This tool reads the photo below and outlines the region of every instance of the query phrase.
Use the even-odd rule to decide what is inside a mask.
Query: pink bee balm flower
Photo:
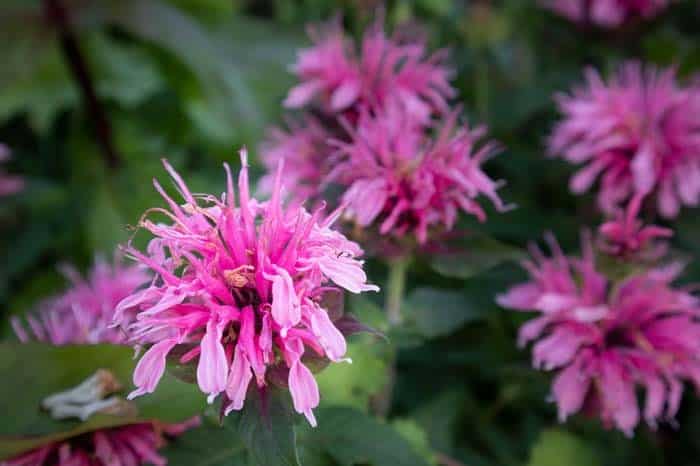
[[[239,198],[236,202],[232,177],[227,164],[227,189],[220,199],[210,195],[193,195],[178,174],[164,161],[185,202],[180,206],[155,182],[170,209],[150,209],[163,214],[166,221],[157,223],[145,217],[140,224],[155,236],[145,253],[127,246],[128,253],[155,273],[158,277],[149,287],[125,299],[118,307],[117,323],[122,313],[137,310],[136,319],[127,326],[138,344],[153,344],[140,360],[134,374],[135,390],[131,397],[153,392],[163,374],[167,355],[178,343],[195,346],[180,359],[184,363],[197,358],[197,383],[210,402],[223,393],[225,413],[242,408],[251,380],[261,388],[269,382],[266,376],[269,368],[274,367],[276,372],[285,371],[295,409],[315,425],[313,410],[319,403],[318,386],[302,358],[306,354],[342,362],[346,348],[345,340],[321,304],[325,293],[343,288],[354,293],[379,289],[367,283],[361,261],[356,258],[362,252],[358,245],[330,228],[339,212],[322,221],[320,208],[309,214],[303,207],[283,207],[281,199],[282,163],[278,168],[269,202],[261,202],[250,198],[246,150],[240,152],[243,166],[238,179]]]
[[[51,298],[42,303],[36,316],[28,315],[29,333],[15,317],[11,322],[21,342],[40,341],[56,345],[109,343],[122,344],[127,340],[124,330],[111,327],[117,303],[148,282],[150,276],[142,267],[120,265],[117,260],[113,267],[98,258],[88,277],[83,279],[73,267],[64,267],[64,273],[72,283],[72,287],[60,295]],[[61,441],[51,443],[0,463],[4,466],[72,466],[77,465],[100,466],[154,464],[158,466],[167,464],[167,460],[156,452],[165,444],[165,440],[182,434],[185,430],[199,425],[200,419],[196,416],[186,421],[176,424],[166,424],[156,421],[95,430]],[[124,320],[129,321],[125,314]]]
[[[284,103],[289,108],[300,108],[317,99],[325,111],[333,113],[347,110],[358,105],[373,106],[382,106],[390,103],[402,105],[417,121],[427,122],[432,114],[447,112],[447,100],[456,93],[448,81],[453,72],[443,64],[444,52],[427,57],[426,46],[423,42],[401,43],[396,39],[387,38],[379,22],[367,30],[362,40],[361,51],[356,51],[351,42],[345,35],[339,21],[320,29],[310,29],[310,35],[316,45],[300,52],[292,70],[302,82],[290,90]]]
[[[116,259],[113,266],[98,257],[90,274],[85,278],[81,277],[77,270],[71,266],[64,266],[62,271],[71,282],[72,286],[62,294],[47,299],[40,303],[38,312],[27,317],[29,332],[25,329],[19,318],[13,317],[12,322],[16,335],[23,343],[32,340],[48,342],[54,345],[107,343],[123,344],[127,339],[124,330],[111,327],[117,304],[149,281],[149,274],[141,267],[121,265]]]
[[[337,142],[341,156],[329,178],[347,188],[342,200],[348,205],[347,215],[362,227],[377,225],[380,234],[398,237],[413,235],[421,245],[427,241],[429,230],[437,226],[449,230],[453,228],[460,210],[473,215],[482,222],[487,215],[476,200],[481,196],[488,198],[500,212],[508,210],[496,192],[502,183],[491,180],[481,169],[481,165],[497,151],[498,145],[492,142],[478,144],[486,132],[485,128],[456,127],[456,112],[444,121],[435,138],[429,137],[411,117],[396,107],[390,107],[374,117],[365,111],[361,112],[350,142]]]
[[[8,175],[2,170],[0,170],[0,196],[3,196],[13,194],[21,190],[24,186],[24,182],[22,178]],[[10,151],[4,144],[0,144],[0,163],[7,161],[10,157]]]
[[[653,261],[663,256],[667,249],[664,243],[653,244],[658,240],[670,238],[673,234],[673,230],[654,225],[645,225],[637,218],[643,200],[642,196],[635,196],[631,201],[626,211],[618,213],[615,219],[607,222],[600,226],[599,231],[602,240],[601,249],[607,253],[622,258],[629,258],[641,255]]]
[[[648,19],[652,18],[661,12],[671,2],[667,0],[542,0],[544,6],[565,17],[572,21],[583,24],[592,24],[600,27],[609,28],[617,27],[636,18]]]
[[[641,417],[653,428],[660,419],[672,420],[678,409],[685,379],[700,389],[700,323],[696,320],[700,307],[697,298],[671,284],[683,268],[678,264],[636,273],[615,283],[596,268],[591,243],[586,240],[582,259],[564,256],[554,239],[549,237],[554,257],[545,257],[537,248],[533,249],[534,260],[525,262],[524,266],[530,273],[530,281],[516,286],[497,298],[500,305],[510,309],[539,312],[539,316],[524,325],[520,330],[519,339],[521,346],[534,340],[533,361],[535,368],[557,371],[551,393],[558,406],[560,421],[583,409],[599,415],[605,424],[614,426],[630,436]],[[641,415],[635,392],[638,386],[646,390],[645,404]]]
[[[268,132],[268,137],[260,148],[261,159],[267,170],[268,174],[261,179],[259,185],[262,191],[268,193],[272,190],[276,168],[280,160],[285,159],[285,186],[292,196],[295,202],[301,202],[311,199],[316,199],[320,196],[324,186],[326,176],[332,168],[334,148],[329,145],[329,141],[334,135],[327,129],[314,117],[308,115],[301,121],[290,121],[289,131],[279,128],[274,128]]]
[[[166,466],[167,460],[156,451],[165,444],[167,438],[178,436],[188,429],[199,425],[199,418],[196,417],[184,423],[169,425],[149,423],[135,424],[119,427],[99,430],[77,436],[68,441],[55,442],[1,463],[4,466],[102,466],[151,464],[157,466]]]
[[[682,205],[697,206],[700,201],[700,93],[697,86],[683,87],[677,84],[674,69],[662,71],[633,62],[624,65],[609,82],[605,83],[595,71],[587,70],[587,86],[576,90],[572,95],[558,95],[558,105],[565,118],[555,128],[549,140],[549,153],[562,157],[571,163],[584,166],[569,183],[573,192],[580,193],[589,190],[596,180],[600,180],[599,205],[607,213],[614,213],[620,205],[636,195],[654,194],[660,214],[668,218],[676,217]]]

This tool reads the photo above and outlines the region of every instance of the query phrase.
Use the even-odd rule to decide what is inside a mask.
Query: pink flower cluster
[[[166,466],[167,459],[158,454],[157,450],[165,444],[165,437],[177,437],[189,429],[199,425],[199,418],[195,417],[185,423],[175,424],[162,424],[144,423],[99,430],[81,435],[68,441],[50,444],[2,463],[3,466],[48,466],[52,465],[65,466],[102,466],[151,464],[157,466]]]
[[[603,211],[610,214],[635,196],[653,196],[659,213],[666,218],[676,217],[682,205],[697,206],[700,202],[700,88],[697,84],[683,86],[678,83],[673,69],[661,70],[635,62],[628,62],[606,83],[594,70],[588,70],[586,86],[575,90],[571,95],[558,95],[558,105],[565,118],[555,127],[549,141],[549,152],[583,168],[572,178],[570,185],[574,193],[586,192],[599,179],[598,203]]]
[[[547,239],[554,256],[548,258],[536,248],[532,249],[533,260],[523,263],[530,275],[530,280],[514,287],[497,299],[501,306],[520,311],[535,311],[540,315],[522,326],[519,335],[520,345],[536,340],[533,350],[533,363],[536,368],[557,371],[552,388],[552,397],[557,404],[561,421],[581,410],[600,416],[603,422],[631,435],[641,416],[653,429],[659,420],[673,420],[680,403],[685,380],[700,389],[700,301],[687,291],[672,284],[684,267],[677,263],[635,272],[620,280],[612,279],[598,268],[594,260],[594,251],[590,241],[584,241],[582,258],[566,257],[552,237]],[[645,389],[646,397],[641,415],[635,392],[638,387]]]
[[[179,359],[184,364],[197,359],[196,379],[200,389],[207,394],[209,403],[223,393],[225,414],[242,408],[252,378],[259,388],[268,384],[268,368],[285,375],[296,412],[304,414],[313,426],[316,422],[312,411],[319,403],[319,391],[314,377],[302,358],[315,356],[338,362],[345,360],[346,342],[323,304],[328,293],[337,294],[341,288],[354,293],[379,289],[366,283],[360,247],[330,228],[341,211],[321,219],[322,206],[311,213],[300,207],[284,208],[281,199],[282,162],[278,168],[269,202],[259,202],[250,198],[246,150],[241,152],[242,167],[238,180],[238,202],[230,171],[226,164],[227,189],[220,199],[211,195],[193,195],[178,174],[164,161],[165,166],[185,201],[180,206],[155,182],[169,209],[149,209],[162,215],[166,222],[154,222],[146,216],[139,224],[154,235],[145,253],[128,246],[127,253],[153,271],[157,277],[150,286],[119,303],[115,321],[120,322],[123,315],[136,310],[136,320],[127,319],[127,328],[135,343],[152,345],[139,361],[134,374],[136,389],[129,397],[153,392],[164,372],[167,355],[179,344],[193,347]]]
[[[363,228],[378,222],[381,235],[390,233],[395,236],[414,235],[421,244],[427,241],[430,228],[440,224],[446,231],[453,228],[460,210],[473,215],[481,221],[486,220],[486,213],[476,201],[477,196],[486,196],[500,212],[508,209],[496,192],[501,183],[492,181],[481,169],[481,164],[497,151],[498,147],[494,142],[478,143],[486,132],[484,128],[456,127],[456,112],[446,119],[434,138],[429,136],[407,115],[389,107],[385,112],[373,115],[365,111],[360,114],[357,127],[352,130],[352,139],[348,142],[337,141],[340,156],[328,178],[348,187],[341,200],[348,205],[348,216]]]
[[[98,258],[93,269],[86,280],[71,266],[64,267],[64,273],[73,284],[64,293],[43,301],[36,315],[28,315],[29,333],[18,318],[12,318],[12,325],[21,342],[40,341],[54,345],[107,343],[124,344],[127,340],[124,330],[111,327],[116,305],[123,299],[148,282],[150,275],[140,267],[120,265],[117,260],[113,266]],[[156,421],[95,430],[66,440],[51,443],[3,462],[2,466],[99,466],[152,464],[162,466],[167,464],[167,460],[156,452],[165,444],[165,437],[175,437],[200,423],[199,416],[195,417],[179,424],[165,424]]]
[[[649,19],[657,15],[668,6],[670,0],[542,0],[544,6],[572,21],[583,24],[592,24],[599,27],[610,28],[617,27],[636,18]]]
[[[29,314],[26,318],[29,325],[29,333],[17,316],[11,321],[17,336],[23,343],[31,340],[47,342],[54,345],[107,343],[122,344],[126,343],[127,337],[123,329],[111,327],[117,303],[149,281],[149,275],[142,267],[121,265],[117,259],[113,266],[98,257],[92,270],[87,278],[83,278],[74,267],[67,265],[62,268],[62,272],[70,281],[72,286],[63,293],[49,298],[40,303],[38,311],[34,314]]]
[[[21,190],[24,185],[24,181],[19,177],[7,175],[3,170],[0,170],[0,196],[3,196],[13,194]],[[10,152],[6,145],[0,143],[0,163],[7,161],[10,157]]]
[[[316,200],[326,193],[340,192],[335,201],[349,205],[346,216],[362,228],[370,228],[395,240],[403,237],[423,245],[433,229],[451,230],[460,211],[474,215],[483,222],[486,213],[477,201],[484,195],[501,211],[507,209],[496,193],[500,183],[491,180],[479,166],[496,152],[496,144],[482,141],[485,128],[470,129],[457,124],[458,111],[451,110],[448,101],[455,93],[449,82],[452,72],[443,62],[443,52],[429,57],[423,42],[406,42],[386,37],[378,22],[364,33],[360,53],[356,52],[338,24],[334,23],[321,32],[312,29],[313,47],[302,51],[293,69],[302,82],[289,92],[285,104],[289,107],[303,107],[323,117],[305,116],[288,131],[274,129],[261,149],[263,160],[269,171],[273,171],[279,160],[286,159],[294,200]],[[262,186],[270,185],[269,175]]]
[[[401,43],[398,39],[387,38],[378,20],[364,35],[359,55],[345,34],[339,21],[318,29],[310,27],[310,35],[316,45],[299,52],[298,59],[291,69],[302,82],[290,90],[284,103],[288,108],[300,108],[316,100],[324,112],[331,113],[341,112],[364,106],[380,108],[388,104],[400,105],[415,121],[427,122],[432,114],[447,112],[447,100],[455,94],[449,82],[452,71],[442,64],[445,55],[441,52],[428,57],[425,44],[420,42]]]

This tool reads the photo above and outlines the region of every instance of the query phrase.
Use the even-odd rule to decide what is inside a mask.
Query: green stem
[[[409,261],[407,258],[403,257],[389,261],[389,274],[387,286],[385,306],[389,325],[392,327],[399,325],[402,321],[401,309],[403,304],[403,298],[405,291],[406,277]]]

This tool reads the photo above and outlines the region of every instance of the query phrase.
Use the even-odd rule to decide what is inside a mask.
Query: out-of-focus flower
[[[267,138],[260,148],[261,159],[267,170],[267,174],[259,181],[259,188],[264,192],[268,193],[272,191],[276,168],[280,160],[285,159],[285,188],[289,193],[294,201],[298,203],[311,199],[318,199],[324,187],[325,178],[332,168],[334,148],[329,145],[329,140],[334,136],[319,120],[307,114],[302,121],[290,121],[288,130],[280,128],[274,128],[269,131]]]
[[[610,28],[617,27],[635,18],[649,19],[659,14],[671,2],[668,0],[542,0],[542,4],[546,7],[567,18],[572,21],[583,24],[592,24],[599,27]]]
[[[497,152],[499,146],[492,142],[479,143],[487,131],[483,126],[472,129],[456,126],[457,111],[447,117],[435,137],[425,133],[412,117],[396,107],[388,107],[384,112],[375,115],[362,111],[350,142],[337,142],[341,156],[328,178],[346,187],[343,200],[348,206],[347,215],[363,228],[376,223],[380,234],[398,237],[413,235],[421,245],[427,241],[430,229],[437,226],[449,231],[456,222],[459,211],[464,211],[484,222],[486,214],[476,199],[481,196],[488,198],[500,212],[508,209],[496,192],[502,183],[491,180],[481,169],[481,164]]]
[[[605,423],[631,435],[641,416],[635,393],[638,386],[646,390],[643,418],[653,428],[659,420],[673,420],[680,403],[684,381],[689,381],[700,389],[700,323],[696,320],[700,308],[698,299],[685,290],[673,287],[672,283],[684,267],[676,264],[635,273],[616,283],[597,270],[590,241],[584,241],[584,252],[581,258],[566,257],[551,236],[549,242],[554,255],[549,258],[533,247],[533,260],[525,262],[524,267],[530,272],[530,281],[516,286],[497,298],[499,304],[507,308],[523,311],[534,311],[541,314],[521,327],[519,335],[520,345],[536,340],[533,350],[533,363],[536,368],[558,371],[552,386],[552,397],[557,404],[561,421],[581,410],[598,415]]]
[[[358,53],[351,40],[346,37],[339,20],[318,28],[310,28],[310,35],[315,45],[299,52],[298,59],[291,69],[302,82],[290,90],[284,103],[287,107],[296,108],[305,106],[313,100],[318,101],[324,111],[333,113],[344,111],[354,106],[382,107],[388,103],[402,106],[415,120],[426,123],[433,114],[447,112],[447,100],[456,93],[449,83],[452,71],[443,64],[444,52],[428,56],[425,43],[411,42],[404,43],[386,36],[379,21],[367,30],[362,40],[361,49]]]
[[[10,195],[15,193],[22,189],[24,185],[24,181],[21,177],[7,175],[4,171],[0,169],[0,196]],[[10,157],[10,152],[6,145],[0,143],[0,163],[7,161]]]
[[[102,429],[75,437],[69,441],[55,442],[1,463],[4,466],[104,466],[152,464],[156,466],[166,466],[167,460],[156,451],[165,444],[165,438],[178,436],[188,429],[199,425],[199,418],[195,417],[186,422],[178,424],[162,424],[144,423],[106,429]]]
[[[313,426],[316,422],[312,410],[320,403],[316,380],[301,358],[314,356],[334,361],[344,361],[346,341],[323,306],[324,295],[344,289],[356,293],[379,288],[367,284],[362,262],[356,258],[361,252],[359,246],[330,228],[340,211],[322,221],[320,208],[309,214],[303,207],[284,208],[281,199],[282,162],[278,167],[270,201],[260,202],[250,198],[246,152],[242,150],[237,207],[231,174],[227,164],[227,189],[220,199],[211,195],[193,195],[178,174],[164,161],[185,202],[182,206],[170,198],[156,181],[156,188],[168,203],[169,209],[150,209],[164,214],[167,223],[156,223],[145,217],[139,224],[154,235],[145,254],[129,246],[126,251],[158,276],[151,286],[123,300],[118,307],[117,323],[124,312],[138,311],[135,321],[127,325],[136,343],[152,345],[139,361],[134,374],[135,390],[130,397],[154,392],[165,368],[166,357],[177,344],[193,344],[193,349],[179,359],[183,364],[198,357],[196,376],[198,385],[211,402],[223,392],[225,412],[242,409],[249,384],[254,377],[259,388],[268,384],[267,370],[273,366],[277,375],[284,370],[296,412],[304,414]]]
[[[549,140],[549,150],[552,155],[561,156],[571,163],[584,166],[571,180],[571,191],[578,193],[587,191],[600,178],[599,205],[607,213],[614,213],[620,205],[637,195],[653,194],[661,216],[674,218],[682,205],[697,206],[700,201],[700,91],[697,86],[682,87],[677,83],[674,69],[661,70],[635,62],[628,62],[606,84],[594,70],[587,70],[587,87],[577,89],[570,95],[559,95],[557,101],[564,118],[555,128]]]
[[[150,276],[142,267],[121,265],[117,259],[113,266],[98,258],[94,267],[85,280],[73,267],[65,266],[63,271],[73,284],[68,290],[43,302],[37,314],[27,316],[30,331],[26,330],[19,319],[13,318],[12,323],[18,337],[22,342],[41,341],[56,345],[109,343],[122,344],[127,340],[123,329],[111,327],[116,307],[120,301],[148,282]],[[3,462],[2,466],[73,466],[77,465],[100,466],[153,464],[159,466],[167,464],[167,460],[156,452],[165,444],[166,438],[178,436],[188,429],[199,425],[200,419],[196,416],[184,422],[175,424],[167,424],[155,421],[110,428],[99,429],[64,440],[51,443]],[[78,395],[83,405],[71,404],[64,413],[82,411],[90,414],[102,406],[107,407],[113,406],[118,399],[101,400],[102,396],[110,392],[120,384],[106,371],[98,371],[95,377],[89,379],[83,384],[87,391],[81,391],[80,387],[60,394],[64,398],[74,391],[74,396]],[[54,395],[51,408],[52,415],[56,415],[65,406],[59,406],[59,397]],[[133,315],[123,315],[123,321],[128,322]]]
[[[656,240],[670,238],[673,234],[673,230],[654,225],[645,225],[637,218],[644,196],[637,195],[630,202],[626,211],[620,211],[614,220],[606,222],[600,226],[599,231],[602,240],[600,249],[611,255],[622,258],[638,257],[642,255],[644,259],[653,260],[660,258],[666,253],[667,248],[665,243],[655,242]]]
[[[128,340],[123,328],[111,328],[116,307],[119,302],[149,281],[149,275],[142,267],[121,265],[117,259],[113,266],[98,257],[90,274],[85,278],[81,277],[77,270],[71,266],[64,266],[62,271],[71,282],[71,287],[61,294],[41,302],[37,313],[26,316],[29,327],[27,332],[18,317],[11,319],[16,334],[23,343],[32,340],[48,342],[54,345],[107,343],[123,344]]]

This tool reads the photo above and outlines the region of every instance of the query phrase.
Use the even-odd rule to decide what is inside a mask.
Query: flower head
[[[604,252],[623,259],[636,258],[642,258],[652,260],[659,259],[665,254],[667,249],[666,244],[658,241],[669,238],[673,235],[673,230],[655,225],[645,225],[637,217],[644,197],[638,195],[632,199],[626,211],[620,211],[614,220],[607,221],[599,227],[599,233],[602,240],[601,248]]]
[[[323,110],[331,113],[342,112],[359,105],[373,107],[385,105],[389,102],[400,105],[418,121],[427,122],[432,114],[446,112],[447,100],[455,94],[448,81],[452,73],[442,62],[444,54],[427,55],[425,43],[420,42],[402,43],[395,39],[387,37],[382,29],[379,21],[367,30],[362,39],[361,49],[357,51],[351,41],[346,36],[339,21],[318,29],[309,29],[315,45],[300,52],[292,70],[302,82],[290,90],[284,103],[287,107],[296,108],[305,106],[314,100],[319,102]]]
[[[156,188],[167,202],[169,209],[150,209],[164,215],[165,222],[157,223],[146,217],[139,224],[154,235],[145,254],[129,246],[126,251],[158,276],[151,286],[123,300],[118,307],[117,323],[123,312],[137,311],[136,318],[128,327],[135,343],[153,344],[140,360],[133,375],[137,389],[130,396],[137,396],[154,391],[164,371],[166,355],[178,344],[191,344],[194,348],[180,359],[184,363],[197,358],[197,383],[210,402],[224,392],[225,412],[242,409],[251,379],[260,387],[269,383],[266,374],[269,367],[285,371],[295,409],[315,425],[313,410],[319,403],[318,386],[302,358],[312,354],[334,361],[344,361],[346,346],[345,339],[322,306],[324,295],[342,288],[353,293],[379,289],[366,283],[366,276],[357,257],[361,252],[360,247],[329,227],[340,213],[321,220],[321,207],[310,214],[302,207],[284,208],[281,199],[282,162],[278,167],[270,201],[262,202],[250,198],[246,150],[241,152],[242,167],[239,177],[237,202],[230,170],[226,164],[227,190],[220,198],[209,195],[193,195],[178,174],[164,161],[184,200],[183,206],[177,203],[155,182]]]
[[[583,409],[599,415],[605,424],[612,425],[630,436],[640,419],[640,411],[635,393],[638,386],[647,390],[642,416],[651,427],[655,427],[660,419],[672,420],[678,409],[685,380],[700,388],[700,324],[697,320],[700,304],[698,299],[685,290],[674,287],[672,283],[683,268],[679,264],[633,273],[617,283],[595,268],[592,244],[585,240],[583,257],[579,258],[565,257],[554,240],[549,237],[553,257],[547,257],[533,247],[533,260],[523,264],[530,274],[530,281],[514,287],[498,298],[499,304],[510,309],[539,312],[539,316],[526,323],[520,330],[519,339],[521,346],[534,340],[533,361],[535,368],[557,371],[551,393],[558,406],[560,421]]]
[[[152,464],[156,466],[166,466],[167,460],[156,451],[165,444],[166,438],[178,436],[188,429],[199,425],[199,418],[195,417],[186,422],[178,424],[159,424],[156,429],[152,423],[133,424],[119,427],[102,429],[80,435],[68,441],[54,442],[1,463],[5,466],[47,466],[51,465],[64,466],[83,465],[100,466]]]
[[[61,294],[49,298],[40,303],[38,311],[26,317],[30,328],[25,329],[19,318],[12,318],[12,324],[19,339],[24,342],[32,340],[47,342],[54,345],[109,343],[124,344],[127,339],[123,329],[111,327],[116,306],[123,299],[148,282],[150,276],[142,267],[121,265],[117,259],[113,266],[97,257],[94,267],[86,278],[81,277],[77,270],[71,266],[64,266],[62,271],[71,283],[71,287]]]
[[[116,259],[113,266],[98,258],[88,277],[84,278],[72,267],[66,266],[63,271],[73,285],[64,293],[45,300],[36,314],[28,316],[29,332],[25,328],[17,317],[11,321],[18,337],[22,342],[41,341],[54,345],[107,343],[124,344],[127,340],[123,329],[111,326],[117,304],[149,281],[150,275],[140,266],[123,266]],[[111,466],[115,464],[139,465],[148,463],[159,466],[167,464],[167,460],[156,452],[166,443],[166,438],[178,436],[188,429],[199,425],[200,419],[196,416],[181,423],[167,424],[156,421],[99,429],[60,441],[51,443],[8,460],[2,464],[8,466],[61,466],[82,465]],[[66,406],[91,412],[96,411],[102,406],[107,407],[113,406],[119,399],[100,400],[104,396],[120,385],[108,371],[97,371],[103,373],[104,377],[92,377],[83,384],[100,387],[97,391],[91,389],[86,392],[91,397],[79,400],[85,405],[70,404]],[[130,315],[124,315],[125,322],[134,317]],[[79,387],[73,390],[77,394]]]
[[[577,89],[572,95],[558,95],[558,105],[565,118],[555,128],[549,142],[550,153],[583,167],[571,181],[571,190],[577,193],[586,192],[599,179],[598,205],[607,213],[612,213],[634,196],[651,194],[655,197],[658,210],[664,217],[674,218],[682,205],[696,206],[700,201],[700,92],[698,86],[682,87],[677,83],[674,70],[658,70],[652,67],[643,68],[639,63],[631,62],[624,65],[610,81],[605,83],[595,71],[588,70],[586,87]]]
[[[472,128],[456,126],[456,111],[446,119],[434,138],[424,132],[411,116],[396,107],[388,107],[384,112],[374,115],[367,111],[362,111],[350,142],[337,142],[341,156],[329,178],[347,188],[342,200],[348,205],[348,216],[363,228],[375,224],[381,234],[397,237],[414,235],[420,244],[427,242],[429,229],[439,227],[449,230],[454,226],[459,211],[464,211],[484,221],[487,215],[476,200],[481,196],[488,198],[499,211],[507,209],[496,192],[501,184],[492,180],[481,170],[481,165],[497,151],[498,145],[492,142],[479,143],[487,131],[482,127]]]
[[[544,6],[565,17],[572,21],[583,24],[591,24],[605,28],[615,28],[636,18],[649,19],[660,13],[669,4],[669,0],[543,0]]]
[[[3,196],[13,194],[21,190],[24,185],[23,179],[15,176],[8,175],[2,170],[0,170],[0,196]],[[10,157],[10,152],[6,145],[0,143],[0,163],[7,161]]]

